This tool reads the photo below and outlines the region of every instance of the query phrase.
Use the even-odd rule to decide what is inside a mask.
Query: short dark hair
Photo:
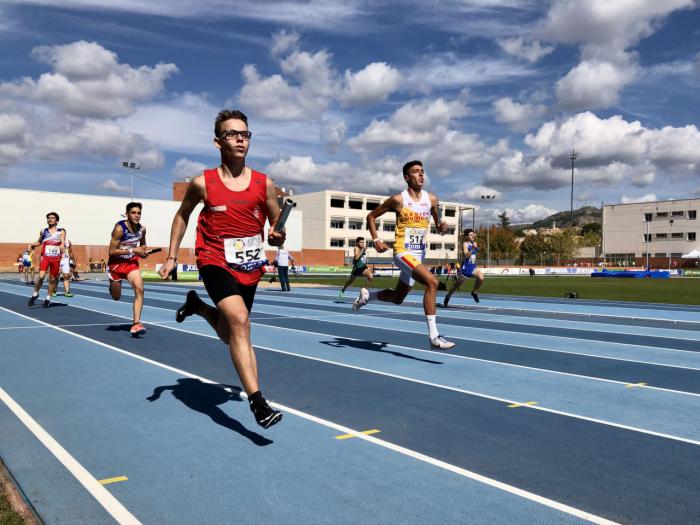
[[[131,209],[136,207],[140,209],[141,211],[142,207],[142,204],[139,202],[131,202],[126,205],[126,212],[128,213]]]
[[[57,222],[60,221],[58,213],[52,211],[46,214],[46,218],[48,219],[48,217],[53,215],[56,219]]]
[[[355,241],[357,245],[360,241],[364,241],[365,240],[363,236],[358,236]]]
[[[417,160],[413,160],[405,163],[402,170],[404,176],[408,176],[409,172],[409,171],[412,167],[417,165],[422,167],[423,165],[421,161]]]
[[[238,110],[234,110],[224,109],[218,113],[216,118],[214,127],[215,137],[219,138],[221,125],[224,121],[232,119],[240,120],[244,122],[248,127],[248,119],[246,115],[242,112]]]
[[[468,228],[463,231],[463,235],[466,237],[467,236],[475,230]]]

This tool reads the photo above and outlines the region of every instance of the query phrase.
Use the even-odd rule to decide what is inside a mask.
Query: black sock
[[[264,399],[261,392],[259,390],[249,395],[249,403],[251,407],[251,408],[255,408],[261,405],[264,401]]]

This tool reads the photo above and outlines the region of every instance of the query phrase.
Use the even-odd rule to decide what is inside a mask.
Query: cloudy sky
[[[569,207],[572,146],[576,151],[575,205],[700,197],[700,12],[698,0],[421,0],[392,1],[338,0],[275,1],[229,0],[63,0],[57,8],[54,0],[3,0],[0,11],[0,187],[129,195],[130,174],[120,166],[123,159],[138,162],[135,196],[170,199],[172,183],[219,162],[212,140],[215,114],[224,107],[240,108],[249,116],[253,139],[248,163],[299,193],[329,188],[385,194],[402,188],[401,165],[409,159],[422,159],[429,177],[428,188],[442,198],[482,205],[481,194],[497,198],[478,212],[485,218],[505,209],[516,222],[533,220]]]

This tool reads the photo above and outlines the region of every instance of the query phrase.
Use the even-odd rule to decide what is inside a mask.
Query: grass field
[[[592,299],[636,301],[678,304],[700,304],[700,278],[648,279],[619,279],[560,276],[545,276],[531,277],[486,277],[480,293],[522,296],[563,297],[569,292],[576,292],[579,299]],[[302,275],[298,277],[290,276],[291,283],[314,283],[331,285],[341,287],[346,280],[347,276],[327,276]],[[372,288],[389,288],[394,286],[398,278],[378,277],[372,283]],[[364,279],[358,278],[347,293],[351,293],[364,283]],[[474,283],[470,280],[462,285],[461,291],[468,294]]]

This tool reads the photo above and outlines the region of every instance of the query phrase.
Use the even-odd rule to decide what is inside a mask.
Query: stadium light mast
[[[487,262],[486,267],[490,267],[490,224],[487,223]],[[496,198],[496,194],[489,194],[487,195],[481,195],[481,199],[487,200],[491,200]]]
[[[139,170],[141,169],[140,164],[134,163],[136,162],[123,161],[122,163],[122,167],[126,169],[133,170]],[[134,184],[133,171],[130,173],[131,177],[131,198],[133,201],[134,193]]]
[[[570,153],[571,165],[571,199],[570,203],[571,223],[571,228],[575,227],[574,226],[574,213],[573,209],[574,187],[574,164],[577,157],[577,153],[573,147]]]

